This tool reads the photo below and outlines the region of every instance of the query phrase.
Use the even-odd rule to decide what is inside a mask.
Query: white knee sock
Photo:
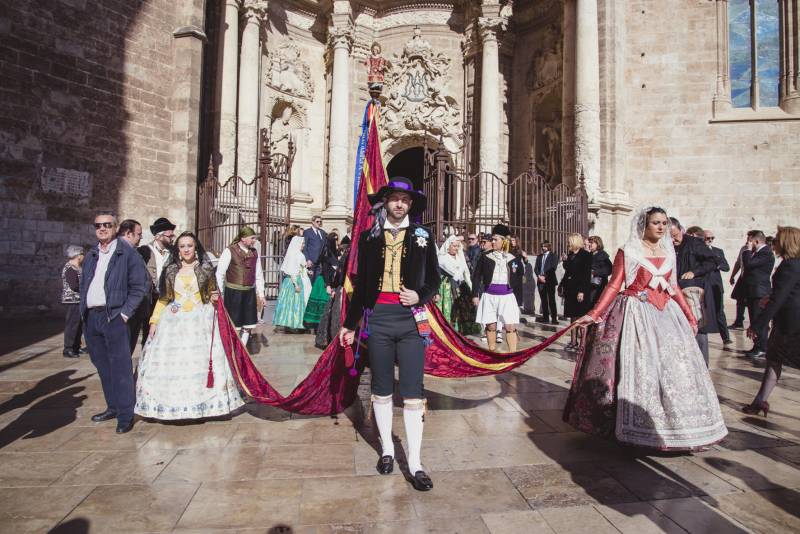
[[[250,336],[250,331],[246,329],[243,329],[241,335],[241,340],[243,345],[246,346]]]
[[[404,401],[404,411],[403,409],[404,422],[408,445],[408,465],[409,471],[412,475],[418,471],[423,470],[421,462],[421,447],[423,431],[424,399],[410,399]]]
[[[392,428],[393,406],[391,395],[385,397],[374,395],[372,397],[372,407],[375,420],[380,435],[382,447],[382,456],[388,455],[394,457],[395,454],[392,436]]]

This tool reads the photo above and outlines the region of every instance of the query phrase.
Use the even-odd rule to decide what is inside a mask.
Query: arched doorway
[[[408,178],[413,182],[415,189],[419,190],[423,190],[424,154],[424,149],[421,147],[413,147],[401,151],[392,158],[386,168],[388,178],[395,176],[404,176]]]

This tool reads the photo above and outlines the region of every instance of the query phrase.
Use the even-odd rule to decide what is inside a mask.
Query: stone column
[[[225,5],[224,19],[221,25],[220,35],[223,46],[221,73],[220,104],[219,161],[218,180],[223,183],[231,176],[236,173],[236,148],[238,73],[239,4],[238,0],[226,0]]]
[[[584,179],[590,204],[599,194],[600,161],[600,124],[599,101],[599,41],[597,7],[597,0],[575,0],[576,5],[575,58],[575,90],[574,94],[575,146],[575,171],[577,183]]]
[[[186,228],[194,228],[196,221],[196,201],[198,173],[206,167],[199,162],[199,152],[202,81],[203,48],[208,39],[202,29],[205,25],[204,18],[205,14],[204,5],[196,3],[182,3],[177,10],[177,17],[184,25],[174,30],[173,64],[175,68],[175,76],[171,93],[172,109],[172,154],[171,179],[169,185],[168,209],[165,215],[181,227]]]
[[[715,116],[729,111],[732,107],[729,78],[729,34],[728,11],[728,0],[717,0],[716,4],[717,40],[717,76],[715,92],[713,99],[713,112]]]
[[[351,153],[349,149],[350,123],[350,110],[349,106],[350,94],[350,48],[353,40],[351,26],[335,26],[329,30],[329,43],[333,51],[333,60],[329,131],[328,174],[328,198],[325,213],[326,217],[341,218],[347,215],[348,181],[348,164]]]
[[[780,33],[781,37],[780,94],[780,107],[789,114],[800,114],[800,95],[798,91],[798,62],[797,62],[799,46],[798,18],[800,17],[800,0],[779,0]]]
[[[257,174],[258,141],[259,137],[258,128],[259,100],[259,80],[261,57],[261,28],[266,19],[267,11],[266,2],[245,2],[242,12],[244,28],[242,32],[242,40],[240,58],[238,97],[238,133],[237,174],[247,182],[251,182]]]
[[[507,213],[505,185],[498,179],[501,173],[500,151],[502,110],[500,94],[500,73],[498,33],[505,29],[506,20],[501,17],[479,17],[478,26],[482,43],[479,149],[479,168],[481,172],[481,202],[479,213],[497,218],[504,218]]]

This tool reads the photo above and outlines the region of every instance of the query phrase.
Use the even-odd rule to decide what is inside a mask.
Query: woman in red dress
[[[677,284],[675,254],[669,232],[669,220],[663,208],[651,207],[640,211],[633,219],[630,237],[624,246],[617,252],[610,281],[594,308],[576,323],[589,326],[583,350],[579,354],[569,396],[564,411],[564,420],[584,432],[613,437],[622,443],[665,450],[696,450],[720,441],[727,433],[714,387],[695,338],[697,323]]]

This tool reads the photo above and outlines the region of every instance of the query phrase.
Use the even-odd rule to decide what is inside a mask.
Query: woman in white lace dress
[[[692,450],[706,447],[721,440],[727,433],[714,387],[695,338],[698,324],[677,284],[676,258],[669,231],[669,220],[662,208],[652,207],[641,211],[634,217],[630,238],[616,254],[611,279],[595,307],[577,323],[589,327],[584,347],[579,355],[563,419],[584,432],[614,437],[622,443],[665,450]]]
[[[145,346],[139,366],[136,393],[135,413],[143,417],[165,420],[194,419],[226,415],[245,404],[231,373],[220,338],[214,303],[219,299],[213,267],[206,259],[202,246],[192,232],[184,232],[178,237],[177,248],[164,268],[159,283],[160,297],[150,321],[150,337]]]

